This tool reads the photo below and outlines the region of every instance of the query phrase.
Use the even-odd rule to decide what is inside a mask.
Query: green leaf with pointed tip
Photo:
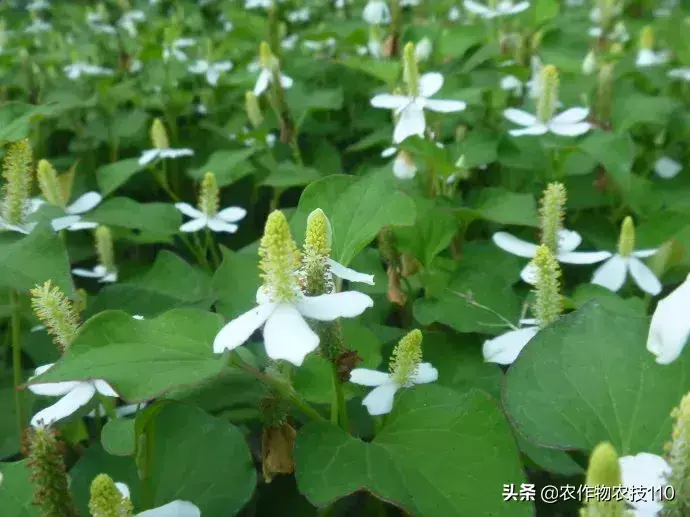
[[[108,421],[102,430],[101,437],[101,441],[104,448],[110,455],[125,456],[130,456],[134,454],[136,450],[135,419],[120,418]]]
[[[30,479],[30,471],[26,460],[10,463],[0,463],[0,507],[3,517],[41,517],[42,513],[38,506],[33,506],[34,489],[33,484]]]
[[[138,162],[140,158],[129,158],[104,165],[97,169],[96,174],[99,187],[103,195],[107,196],[129,180],[136,173],[144,169]]]
[[[523,350],[508,372],[503,392],[504,406],[519,432],[532,442],[546,446],[589,450],[602,441],[610,441],[622,456],[643,452],[660,454],[671,433],[671,411],[690,388],[690,349],[671,365],[658,365],[646,347],[648,318],[636,317],[629,312],[614,312],[595,301],[563,317],[537,334]]]
[[[71,277],[69,260],[62,240],[48,225],[42,223],[35,228],[32,233],[26,236],[13,233],[0,234],[0,284],[21,291],[27,291],[48,280],[63,290],[68,297],[73,297],[74,287]]]
[[[120,197],[110,199],[106,201],[85,217],[87,220],[110,226],[118,226],[130,229],[145,230],[162,234],[174,234],[178,232],[182,219],[182,215],[172,204],[159,202],[145,203],[139,203],[129,198]]]
[[[440,516],[490,515],[494,517],[524,517],[534,515],[534,507],[528,503],[505,502],[498,494],[505,483],[522,483],[524,479],[517,448],[501,410],[482,392],[476,391],[461,395],[449,389],[431,385],[403,391],[396,399],[394,409],[372,443],[365,443],[334,426],[320,423],[311,423],[300,430],[295,449],[296,476],[299,489],[313,504],[323,507],[335,500],[360,490],[366,490],[414,515],[435,517]]]
[[[216,310],[220,313],[229,318],[236,316],[256,306],[256,294],[261,283],[258,257],[255,253],[250,254],[238,253],[222,247],[223,260],[220,266],[216,271],[212,279],[212,286],[213,292],[217,298]]]
[[[362,72],[383,82],[391,86],[394,85],[401,73],[401,64],[397,61],[391,61],[369,60],[358,58],[352,58],[350,59],[335,61],[337,63],[352,69]]]
[[[333,232],[332,257],[346,266],[367,245],[373,240],[380,229],[387,225],[404,226],[413,224],[416,216],[414,201],[406,195],[396,190],[394,179],[386,170],[385,174],[378,173],[363,177],[356,177],[344,175],[333,175],[310,184],[303,192],[297,210],[291,219],[291,227],[294,239],[299,242],[303,241],[307,216],[316,208],[321,208],[330,219]]]
[[[213,354],[212,342],[222,326],[222,317],[212,313],[188,309],[172,310],[151,320],[136,320],[129,314],[118,311],[105,311],[87,321],[83,326],[77,338],[58,363],[34,382],[55,382],[71,380],[103,379],[109,382],[122,398],[131,402],[138,402],[157,397],[171,389],[196,384],[217,375],[226,367],[224,356]]]
[[[284,188],[307,185],[311,182],[322,178],[322,175],[315,168],[300,166],[291,162],[284,162],[279,164],[277,169],[271,172],[271,174],[262,181],[260,185],[273,187]]]
[[[250,157],[257,153],[258,147],[235,150],[221,150],[213,152],[205,163],[201,167],[189,171],[189,176],[200,182],[206,172],[213,172],[216,178],[219,187],[227,186],[252,173],[254,168],[249,161]]]

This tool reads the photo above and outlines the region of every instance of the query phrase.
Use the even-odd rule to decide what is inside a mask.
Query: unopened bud
[[[37,178],[40,190],[43,196],[48,203],[65,208],[66,200],[64,199],[63,192],[57,173],[51,164],[47,160],[43,159],[38,162],[37,169]]]
[[[331,243],[332,231],[330,223],[326,215],[321,209],[317,208],[307,217],[307,226],[302,256],[305,295],[314,296],[330,293],[333,288],[332,277],[328,263],[331,252]]]
[[[260,43],[259,54],[260,66],[267,70],[273,71],[277,67],[278,63],[268,43],[264,41]]]
[[[602,442],[595,447],[590,457],[586,478],[586,486],[607,487],[612,490],[623,485],[620,463],[616,450],[609,442]],[[580,517],[626,517],[633,514],[628,512],[625,507],[626,503],[623,499],[609,498],[594,498],[587,498],[585,506],[581,509]]]
[[[588,75],[593,74],[596,70],[597,63],[595,51],[590,50],[583,61],[582,66],[582,70],[583,74]]]
[[[622,257],[627,257],[635,250],[635,228],[633,220],[630,216],[626,216],[621,226],[620,236],[619,234],[618,254]]]
[[[157,149],[166,149],[170,148],[170,144],[166,129],[162,121],[158,118],[155,118],[151,126],[150,135],[153,147]]]
[[[551,65],[547,65],[542,68],[539,79],[539,92],[537,108],[537,115],[540,122],[545,123],[551,120],[555,112],[558,100],[559,88],[559,79],[558,72],[555,66]]]
[[[248,118],[254,128],[255,128],[261,125],[263,121],[263,116],[258,100],[257,96],[251,91],[247,91],[245,94],[245,107]]]
[[[111,231],[107,226],[99,225],[94,232],[95,236],[95,245],[100,264],[106,267],[106,271],[113,272],[117,270],[116,266],[113,242]]]
[[[653,50],[654,46],[654,34],[653,29],[650,25],[643,27],[640,37],[639,41],[639,45],[640,49]]]
[[[404,47],[403,58],[403,68],[404,80],[407,86],[408,94],[414,97],[418,96],[419,92],[419,74],[415,52],[415,47],[414,43],[410,42]]]
[[[614,65],[608,63],[601,66],[598,77],[597,94],[597,116],[600,121],[608,121],[610,118],[611,112],[613,81],[613,73]]]

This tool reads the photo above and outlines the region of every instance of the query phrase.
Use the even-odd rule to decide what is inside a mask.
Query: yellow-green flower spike
[[[261,125],[264,119],[261,110],[258,100],[257,96],[251,91],[247,91],[245,94],[245,107],[248,118],[253,127],[255,128]]]
[[[112,479],[107,474],[100,474],[94,478],[91,484],[90,491],[90,498],[88,507],[92,517],[132,517],[134,513],[131,501],[120,493]]]
[[[608,63],[600,67],[598,76],[597,93],[597,116],[600,121],[607,121],[610,119],[612,94],[613,88],[613,76],[614,64]]]
[[[2,175],[5,180],[5,184],[3,189],[2,218],[9,224],[18,225],[22,223],[25,216],[26,204],[31,191],[32,181],[32,153],[27,140],[21,140],[10,145],[4,159]]]
[[[654,35],[653,28],[648,25],[643,28],[640,36],[639,43],[639,47],[642,49],[653,50],[654,46]]]
[[[34,486],[34,504],[38,506],[43,517],[77,517],[77,511],[71,497],[62,451],[62,445],[58,440],[56,434],[53,430],[46,427],[39,426],[30,430],[27,439],[28,444],[27,449],[28,463],[31,473],[31,480]]]
[[[562,183],[555,182],[549,184],[545,190],[541,202],[540,213],[541,243],[547,246],[553,254],[558,254],[559,233],[563,228],[563,224],[565,216],[565,207],[567,200],[567,193],[565,187]]]
[[[52,286],[50,279],[41,286],[37,286],[29,292],[32,297],[31,302],[33,311],[54,337],[53,340],[63,354],[77,336],[79,328],[79,318],[70,301],[57,286]]]
[[[635,245],[635,228],[633,220],[630,216],[626,216],[621,226],[621,229],[619,237],[618,250],[618,254],[622,257],[627,257],[634,251]]]
[[[116,271],[116,267],[114,249],[112,235],[110,230],[107,226],[99,225],[95,230],[95,245],[98,258],[101,265],[105,266],[107,271],[112,272]]]
[[[422,344],[423,336],[420,330],[414,329],[400,340],[393,351],[390,363],[390,371],[394,382],[404,386],[410,384],[413,376],[417,373],[419,365],[422,360]]]
[[[166,149],[170,148],[170,143],[166,129],[162,121],[158,118],[155,118],[151,126],[150,135],[153,147],[157,149]]]
[[[300,265],[300,258],[297,246],[291,236],[287,220],[282,212],[274,210],[268,217],[259,249],[260,267],[262,271],[263,287],[272,302],[286,302],[292,300],[299,289],[297,282],[297,272]]]
[[[418,96],[419,92],[419,73],[417,61],[415,53],[415,44],[409,41],[404,48],[403,55],[403,74],[404,80],[407,86],[408,94],[414,97]]]
[[[679,406],[672,411],[671,416],[675,421],[672,433],[671,442],[667,444],[668,462],[671,469],[668,484],[674,487],[676,496],[673,500],[664,502],[663,517],[687,517],[690,513],[690,392],[681,399]]]
[[[273,71],[273,69],[278,65],[277,60],[272,51],[268,43],[264,41],[260,45],[259,52],[259,56],[260,66],[265,69]]]
[[[600,0],[596,3],[599,10],[599,17],[600,19],[599,24],[606,30],[609,28],[614,19],[616,15],[617,6],[618,0]]]
[[[602,442],[596,446],[590,457],[586,478],[586,486],[596,487],[603,486],[612,488],[623,484],[618,455],[614,447],[609,442]],[[580,512],[581,517],[626,517],[630,515],[625,507],[625,501],[612,498],[591,498],[586,502],[586,506]]]
[[[554,255],[547,246],[542,244],[537,248],[533,262],[537,272],[537,277],[535,293],[536,297],[534,310],[539,326],[543,327],[557,320],[562,310],[562,297],[560,293],[560,279],[561,271],[558,263]]]
[[[212,172],[206,172],[202,181],[199,194],[198,206],[199,210],[209,217],[213,217],[218,213],[219,207],[219,190],[215,176]]]
[[[313,296],[330,293],[333,287],[328,261],[331,253],[331,226],[327,216],[321,209],[317,208],[307,217],[307,226],[302,257],[302,272],[305,294]]]
[[[59,179],[57,173],[51,164],[46,159],[42,159],[38,162],[37,169],[37,180],[42,194],[48,203],[65,208],[66,201],[64,198],[63,189]]]
[[[537,116],[540,122],[545,123],[551,120],[555,112],[558,100],[559,88],[559,76],[556,67],[552,65],[546,65],[541,69],[539,80],[539,96],[537,106]]]

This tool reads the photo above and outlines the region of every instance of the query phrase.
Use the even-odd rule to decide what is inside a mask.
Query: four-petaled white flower
[[[363,20],[370,25],[381,25],[390,23],[391,17],[389,8],[385,0],[369,0],[362,13]]]
[[[654,166],[654,170],[656,174],[660,177],[664,179],[671,179],[678,175],[678,174],[683,168],[681,164],[671,158],[666,156],[662,156],[655,162]]]
[[[438,100],[429,98],[440,90],[444,81],[442,74],[435,72],[430,72],[422,75],[419,80],[419,92],[418,96],[389,94],[381,94],[374,96],[371,100],[371,106],[378,108],[392,109],[399,118],[395,127],[393,139],[395,143],[400,143],[408,137],[414,135],[424,136],[426,125],[424,109],[442,113],[457,112],[464,110],[466,106],[466,102],[454,100]]]
[[[667,62],[670,58],[670,54],[667,50],[657,51],[645,48],[640,48],[636,58],[636,65],[638,68],[642,68],[661,65]]]
[[[83,62],[77,62],[65,66],[63,69],[68,78],[72,80],[78,80],[82,75],[95,77],[102,76],[112,76],[114,73],[112,69],[98,66]]]
[[[654,454],[644,452],[631,456],[624,456],[619,459],[623,486],[628,489],[624,492],[627,501],[633,508],[633,516],[638,517],[656,517],[662,509],[663,505],[659,498],[651,495],[660,490],[664,494],[664,487],[668,485],[667,479],[671,473],[671,468],[665,459]],[[644,492],[638,492],[638,487],[645,487],[648,497],[637,497],[633,494]]]
[[[536,335],[539,330],[536,319],[520,319],[520,328],[511,330],[494,338],[485,341],[482,347],[482,351],[485,362],[491,362],[503,365],[508,365],[514,362],[522,350],[532,338]]]
[[[259,66],[260,71],[255,84],[253,92],[257,97],[266,91],[273,80],[273,73],[267,68]],[[283,89],[287,89],[291,88],[294,82],[293,79],[286,75],[281,73],[280,76],[280,83]]]
[[[350,382],[363,386],[374,387],[374,389],[363,399],[362,403],[367,409],[371,416],[387,414],[392,410],[395,393],[402,388],[408,388],[417,384],[424,384],[434,382],[438,379],[438,371],[429,362],[419,363],[416,371],[404,385],[396,381],[393,374],[362,368],[356,368],[351,371]]]
[[[169,148],[165,149],[155,148],[144,150],[138,162],[142,166],[149,164],[158,158],[177,158],[194,155],[194,150],[186,148],[176,149]]]
[[[178,210],[193,219],[181,225],[179,230],[183,232],[195,232],[204,228],[208,228],[215,232],[222,232],[235,233],[238,228],[237,222],[243,219],[247,214],[246,210],[240,207],[229,207],[221,210],[214,215],[208,215],[187,203],[179,202],[174,205]]]
[[[690,66],[685,68],[681,68],[673,69],[668,72],[668,76],[675,79],[679,79],[690,82]]]
[[[595,270],[591,283],[603,286],[612,291],[616,292],[620,290],[625,283],[628,272],[630,274],[637,285],[645,292],[655,296],[661,292],[662,286],[659,280],[653,272],[639,259],[649,257],[655,254],[659,249],[648,249],[644,250],[632,251],[629,255],[623,256],[618,253],[613,254],[610,258]]]
[[[530,135],[542,135],[548,132],[563,136],[578,136],[588,132],[591,128],[591,124],[584,121],[589,114],[589,109],[580,107],[574,107],[554,116],[549,120],[544,122],[540,121],[537,117],[523,110],[512,108],[504,109],[504,115],[508,120],[524,127],[521,129],[515,129],[509,130],[509,134],[513,136]]]
[[[175,500],[162,506],[154,508],[141,512],[135,514],[135,517],[201,517],[201,510],[195,505],[189,501]],[[130,499],[130,492],[128,487],[125,483],[119,482],[115,482],[115,486],[124,498]]]
[[[171,56],[175,57],[179,61],[187,61],[188,57],[183,51],[182,49],[191,47],[196,44],[196,40],[192,38],[181,38],[173,41],[171,45],[163,48],[162,56],[164,61],[168,61]]]
[[[681,354],[690,337],[690,318],[688,318],[688,308],[690,308],[690,274],[684,282],[667,296],[659,301],[653,314],[647,341],[647,349],[656,356],[656,362],[660,364],[669,364],[676,360]]]
[[[607,251],[585,252],[579,252],[573,251],[582,243],[582,238],[578,232],[563,229],[558,232],[558,251],[555,258],[561,263],[574,264],[591,264],[603,261],[611,257],[611,253]],[[538,245],[520,239],[506,232],[498,232],[492,235],[493,242],[502,249],[512,254],[526,258],[534,258]],[[534,267],[531,262],[519,273],[524,282],[532,284],[535,282],[535,276]]]
[[[35,427],[42,426],[48,426],[69,416],[90,402],[97,392],[104,396],[111,397],[118,397],[118,395],[106,381],[97,379],[95,380],[29,384],[28,389],[37,395],[62,397],[56,403],[36,413],[31,420],[31,425]],[[43,374],[55,364],[51,363],[36,368],[33,376],[29,378],[29,382],[37,376]]]
[[[470,12],[479,16],[484,19],[489,19],[516,14],[526,10],[530,4],[528,1],[523,1],[513,4],[512,0],[501,0],[496,4],[495,8],[487,6],[473,0],[464,0],[464,7]]]
[[[188,67],[189,72],[196,74],[204,74],[209,85],[216,86],[221,73],[231,70],[233,66],[232,62],[228,61],[211,62],[204,60],[198,60]]]
[[[59,231],[65,229],[72,231],[87,229],[92,229],[98,226],[98,223],[86,221],[82,221],[82,215],[96,207],[101,202],[102,197],[99,193],[92,191],[84,194],[64,209],[68,215],[54,219],[50,222],[55,231]]]
[[[131,37],[137,37],[137,28],[136,24],[145,21],[146,17],[143,11],[139,10],[132,10],[124,13],[119,20],[118,23],[124,30],[126,30]]]
[[[75,268],[70,272],[76,276],[86,278],[93,278],[98,279],[99,282],[104,283],[116,283],[118,276],[118,272],[115,270],[109,270],[104,264],[98,264],[93,269]]]

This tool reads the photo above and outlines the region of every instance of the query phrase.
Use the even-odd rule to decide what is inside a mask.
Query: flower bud
[[[154,148],[159,149],[166,149],[170,148],[170,144],[167,132],[163,123],[159,118],[155,118],[153,122],[151,127],[150,134],[151,140]]]
[[[278,62],[272,52],[270,47],[268,43],[264,41],[265,42],[261,42],[259,50],[259,56],[260,66],[265,69],[272,71],[278,66]]]
[[[621,226],[618,248],[618,254],[622,257],[627,257],[635,250],[635,228],[633,220],[630,216],[626,216]]]
[[[544,327],[552,323],[557,320],[562,311],[562,307],[563,301],[560,292],[560,279],[561,271],[558,263],[554,255],[546,245],[542,244],[537,249],[534,256],[533,263],[536,268],[537,274],[535,296],[536,297],[534,310],[539,326]]]
[[[46,159],[41,159],[37,166],[37,178],[42,195],[48,203],[64,208],[67,200],[64,198],[62,186],[61,185],[57,173],[51,164]]]
[[[51,286],[51,281],[47,280],[42,286],[37,286],[30,291],[32,308],[34,312],[43,324],[54,337],[53,340],[63,354],[77,336],[79,328],[79,318],[70,301],[57,286]]]
[[[537,115],[540,122],[545,123],[551,120],[555,112],[558,100],[559,80],[558,72],[555,66],[551,65],[546,65],[541,70],[539,81],[539,95],[537,101]]]
[[[414,329],[401,339],[395,347],[393,351],[389,367],[393,380],[397,383],[404,386],[410,384],[412,378],[417,372],[419,365],[422,360],[422,344],[423,336],[420,330]]]
[[[547,246],[550,251],[554,254],[558,254],[559,233],[562,229],[565,216],[565,207],[567,199],[567,195],[564,184],[555,182],[549,184],[545,190],[542,199],[540,210],[541,243]]]
[[[95,245],[100,264],[106,267],[106,271],[113,272],[117,270],[115,260],[114,249],[111,231],[107,226],[99,225],[95,230]]]
[[[317,208],[307,217],[307,226],[302,257],[302,268],[305,294],[309,296],[315,296],[332,292],[333,284],[328,262],[331,252],[331,242],[332,232],[330,222],[325,214],[321,209]]]
[[[665,501],[663,515],[670,517],[684,517],[690,514],[690,392],[681,399],[679,406],[672,411],[671,416],[675,421],[672,433],[671,442],[666,446],[668,454],[668,462],[671,470],[667,483],[675,488],[676,497],[670,501]]]
[[[654,35],[653,28],[647,24],[642,30],[639,41],[639,49],[653,50],[654,46]]]
[[[404,47],[403,56],[403,69],[404,80],[407,86],[408,94],[414,97],[418,96],[419,92],[419,74],[415,52],[415,47],[414,43],[410,42]]]
[[[260,267],[262,272],[263,287],[266,293],[273,302],[283,302],[292,300],[299,289],[297,282],[297,274],[300,264],[300,256],[296,244],[292,238],[287,221],[282,212],[274,210],[268,217],[259,247]]]
[[[586,478],[586,486],[597,487],[617,487],[623,485],[621,470],[618,456],[614,447],[609,442],[602,442],[595,447],[590,457]],[[614,498],[590,498],[586,501],[586,505],[580,512],[580,517],[624,517],[628,515],[625,509],[625,501]]]
[[[409,153],[404,150],[399,150],[393,163],[393,172],[396,177],[401,180],[407,180],[412,179],[415,177],[418,170],[417,166]]]
[[[261,440],[262,468],[263,477],[266,483],[270,483],[276,474],[292,474],[294,471],[294,464],[293,453],[297,432],[287,422],[277,426],[264,427]]]
[[[219,207],[219,191],[215,176],[212,172],[206,172],[200,186],[198,205],[199,210],[204,213],[207,217],[213,217],[218,213]]]
[[[18,225],[22,223],[26,215],[26,206],[30,195],[32,183],[32,155],[28,140],[21,140],[10,145],[4,159],[2,175],[5,181],[3,189],[2,214],[2,219],[9,224]]]
[[[597,94],[597,115],[600,121],[607,121],[610,119],[611,109],[611,104],[613,84],[613,73],[614,65],[608,63],[601,66],[598,77]]]
[[[77,517],[77,512],[69,490],[69,485],[62,453],[63,451],[62,443],[58,441],[56,432],[49,428],[40,426],[29,430],[27,452],[29,469],[31,470],[31,480],[34,485],[34,504],[40,508],[43,517]]]
[[[91,484],[90,491],[90,498],[88,507],[92,517],[132,517],[134,514],[132,504],[129,498],[124,497],[117,488],[112,478],[105,474],[100,474],[94,478]]]
[[[248,118],[254,128],[255,128],[261,125],[263,121],[263,117],[257,96],[251,91],[247,91],[245,94],[245,107]]]
[[[594,51],[590,50],[583,61],[582,66],[582,70],[583,74],[588,75],[593,74],[596,70],[597,64],[596,55]]]

